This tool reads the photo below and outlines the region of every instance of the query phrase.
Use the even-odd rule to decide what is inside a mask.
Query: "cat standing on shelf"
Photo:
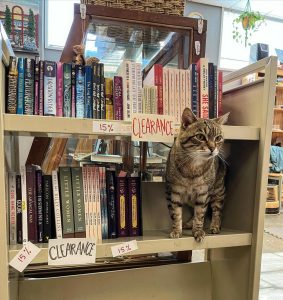
[[[172,220],[172,231],[169,236],[172,238],[178,238],[182,236],[182,206],[185,203],[193,207],[194,211],[193,218],[183,225],[187,229],[192,229],[192,234],[197,242],[201,242],[205,236],[204,228],[204,218],[209,204],[212,210],[212,219],[210,227],[211,233],[216,234],[220,232],[222,211],[225,195],[225,189],[224,182],[226,171],[226,167],[224,162],[221,158],[219,152],[224,141],[221,125],[226,123],[229,113],[215,119],[198,119],[188,107],[183,111],[180,131],[170,151],[167,162],[166,175],[167,196],[169,212]]]

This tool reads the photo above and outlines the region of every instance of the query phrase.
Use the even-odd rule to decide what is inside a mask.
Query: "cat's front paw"
[[[205,236],[205,232],[202,230],[193,230],[193,235],[197,243],[198,241],[198,243],[202,242]]]
[[[213,226],[210,226],[210,230],[212,234],[216,234],[220,233],[220,226],[215,226],[217,225]]]
[[[174,230],[170,233],[169,237],[170,235],[170,238],[181,238],[182,236],[182,232],[180,231]]]

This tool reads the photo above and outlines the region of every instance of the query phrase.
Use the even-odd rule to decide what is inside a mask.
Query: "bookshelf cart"
[[[224,126],[229,166],[229,173],[227,185],[227,199],[224,214],[222,232],[218,235],[207,235],[202,244],[196,243],[188,230],[181,239],[168,239],[170,223],[164,193],[165,188],[164,183],[143,183],[143,223],[144,235],[137,238],[138,249],[129,255],[204,249],[208,252],[205,260],[197,263],[181,262],[172,264],[152,266],[146,265],[131,268],[109,269],[93,266],[85,267],[84,271],[78,272],[78,267],[70,268],[68,275],[53,274],[51,268],[47,268],[47,244],[41,244],[41,251],[28,268],[29,274],[42,268],[41,276],[32,276],[25,272],[21,274],[8,267],[8,263],[17,253],[22,246],[8,246],[8,225],[6,206],[6,173],[11,166],[9,155],[14,156],[13,150],[9,151],[3,145],[20,135],[91,136],[98,134],[92,130],[94,120],[47,117],[15,115],[4,114],[5,66],[11,53],[7,47],[8,41],[1,34],[1,61],[0,80],[1,84],[0,133],[0,185],[2,193],[0,204],[0,300],[41,300],[66,298],[71,300],[106,299],[173,299],[256,300],[258,297],[265,203],[270,141],[271,137],[276,75],[276,57],[270,57],[230,74],[224,78],[223,112],[231,112],[228,125]],[[97,245],[97,258],[111,257],[111,247],[131,238],[122,238],[114,240],[105,240]],[[265,77],[253,83],[241,86],[237,85],[245,75],[265,70]],[[130,136],[130,131],[125,130],[123,136]],[[121,124],[130,125],[122,120]],[[118,135],[122,133],[113,132]]]

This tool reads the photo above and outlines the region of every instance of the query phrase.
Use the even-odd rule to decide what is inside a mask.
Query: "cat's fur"
[[[210,227],[210,231],[215,234],[220,232],[221,222],[221,216],[225,194],[224,177],[225,179],[226,168],[223,161],[219,156],[219,151],[223,143],[223,135],[221,125],[227,122],[229,113],[221,117],[214,119],[198,119],[188,107],[183,111],[180,132],[173,145],[168,156],[166,172],[166,180],[168,207],[172,222],[172,231],[169,236],[172,238],[178,238],[182,236],[182,207],[185,202],[193,207],[194,213],[193,219],[186,223],[186,228],[191,228],[193,236],[197,242],[201,242],[206,234],[203,229],[204,223],[204,218],[209,204],[212,210],[212,219]]]

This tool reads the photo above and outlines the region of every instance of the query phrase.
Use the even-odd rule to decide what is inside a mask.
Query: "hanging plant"
[[[241,43],[244,41],[245,45],[245,47],[250,46],[249,39],[252,35],[252,33],[258,31],[259,27],[264,23],[265,19],[265,18],[261,13],[257,12],[251,10],[250,0],[248,0],[246,6],[244,10],[238,17],[233,20],[233,28],[234,26],[233,34],[233,38],[236,42]]]

